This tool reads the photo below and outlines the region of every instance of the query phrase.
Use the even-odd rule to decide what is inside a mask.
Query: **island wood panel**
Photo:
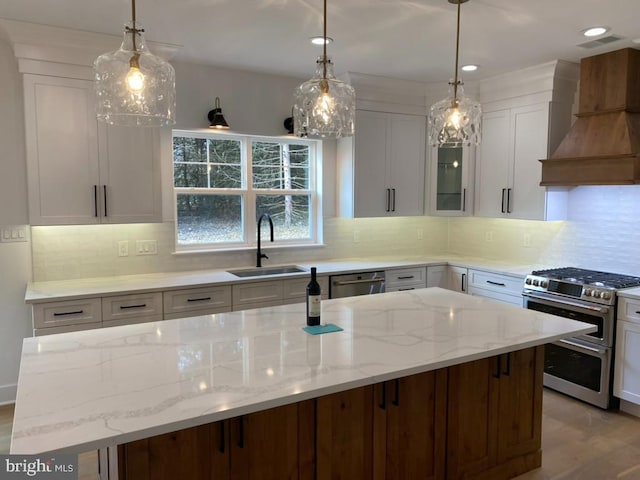
[[[374,479],[395,480],[411,479],[436,480],[445,478],[446,410],[446,369],[409,376],[375,385],[374,426]]]

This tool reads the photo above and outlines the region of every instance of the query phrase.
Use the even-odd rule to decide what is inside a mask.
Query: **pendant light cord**
[[[455,108],[457,105],[457,90],[459,82],[458,77],[459,48],[460,30],[460,16],[461,6],[462,0],[458,0],[457,5],[457,25],[456,44],[455,61],[454,82],[454,86],[453,107]]]
[[[327,80],[326,79],[327,63],[327,52],[326,54],[327,46],[327,0],[324,0],[324,6],[323,15],[324,19],[323,22],[323,37],[324,35],[323,42],[323,79]]]

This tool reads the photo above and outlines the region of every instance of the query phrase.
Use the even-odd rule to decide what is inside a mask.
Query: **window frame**
[[[257,245],[256,197],[260,195],[309,195],[309,238],[303,239],[278,240],[277,226],[274,230],[275,240],[272,244],[268,239],[268,231],[262,223],[262,248],[312,246],[322,244],[322,141],[288,136],[266,136],[221,132],[213,132],[209,130],[189,130],[173,129],[172,134],[171,174],[173,193],[172,197],[174,213],[175,252],[180,253],[254,249]],[[173,155],[173,143],[175,137],[206,139],[235,140],[240,142],[241,188],[175,187],[175,161]],[[237,195],[241,197],[242,213],[242,226],[245,240],[238,242],[201,243],[192,245],[180,244],[178,240],[178,198],[179,194],[213,195]],[[307,189],[265,189],[253,188],[252,142],[301,145],[309,146],[309,183]]]

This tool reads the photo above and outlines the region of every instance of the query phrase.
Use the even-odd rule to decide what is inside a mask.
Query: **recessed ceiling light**
[[[472,72],[478,70],[479,66],[478,65],[471,64],[467,65],[463,65],[460,69],[466,72]]]
[[[608,27],[600,26],[595,26],[597,27],[592,27],[587,29],[582,32],[584,36],[589,37],[593,37],[602,35],[610,30]]]
[[[315,36],[310,38],[311,43],[315,45],[323,45],[325,42],[325,40],[323,36]],[[334,40],[330,37],[326,37],[326,42],[328,44],[332,42]]]

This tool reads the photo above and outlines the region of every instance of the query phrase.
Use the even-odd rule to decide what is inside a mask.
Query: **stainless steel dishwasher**
[[[368,272],[337,275],[330,276],[330,287],[329,298],[336,298],[383,293],[385,290],[385,271],[376,271],[374,272]]]

